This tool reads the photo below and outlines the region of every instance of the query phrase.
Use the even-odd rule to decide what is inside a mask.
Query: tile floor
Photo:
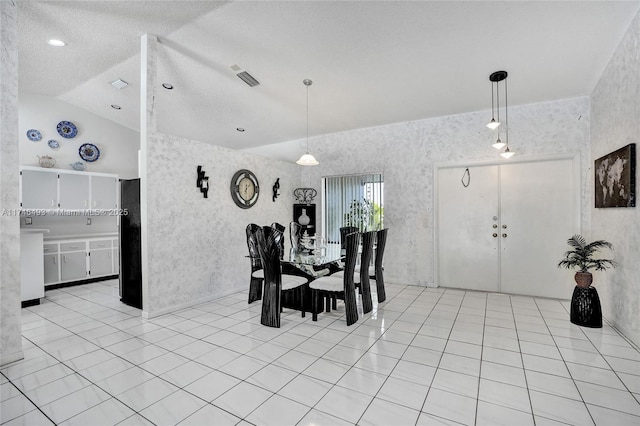
[[[601,329],[580,328],[568,322],[567,301],[396,285],[387,285],[388,300],[347,328],[341,310],[323,315],[315,323],[296,312],[285,310],[280,330],[259,325],[260,302],[248,306],[245,292],[149,320],[142,320],[139,310],[121,304],[117,297],[117,280],[100,283],[49,291],[42,305],[23,309],[23,344],[25,359],[0,369],[1,406],[0,415],[2,425],[176,425],[455,425],[640,425],[640,352],[608,325]]]

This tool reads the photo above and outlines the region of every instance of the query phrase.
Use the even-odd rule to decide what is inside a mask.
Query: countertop
[[[20,228],[20,232],[26,234],[38,233],[42,233],[45,234],[50,232],[50,230],[48,229],[33,228],[29,228],[25,227],[26,228]]]
[[[49,241],[56,240],[56,241],[63,240],[89,239],[100,238],[118,238],[118,232],[114,232],[112,233],[100,233],[86,234],[66,235],[50,236],[44,237],[45,241]]]

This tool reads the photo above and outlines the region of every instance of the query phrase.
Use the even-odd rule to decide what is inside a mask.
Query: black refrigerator
[[[142,309],[142,279],[141,244],[140,186],[140,179],[123,180],[120,183],[120,188],[122,216],[120,222],[119,235],[120,271],[119,280],[121,301],[126,304],[137,308]]]

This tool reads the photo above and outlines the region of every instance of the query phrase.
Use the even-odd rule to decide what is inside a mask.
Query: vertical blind
[[[383,218],[384,214],[383,203],[383,193],[384,185],[383,174],[370,174],[328,177],[324,178],[324,204],[323,225],[324,235],[329,243],[340,243],[340,228],[346,226],[355,226],[361,231],[366,231],[383,229]]]

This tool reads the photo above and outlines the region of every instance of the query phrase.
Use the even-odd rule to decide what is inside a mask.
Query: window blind
[[[346,226],[355,226],[361,231],[366,231],[383,229],[383,219],[384,215],[383,202],[384,182],[382,173],[368,174],[328,177],[324,177],[324,204],[323,225],[324,235],[328,243],[340,243],[340,228]]]

